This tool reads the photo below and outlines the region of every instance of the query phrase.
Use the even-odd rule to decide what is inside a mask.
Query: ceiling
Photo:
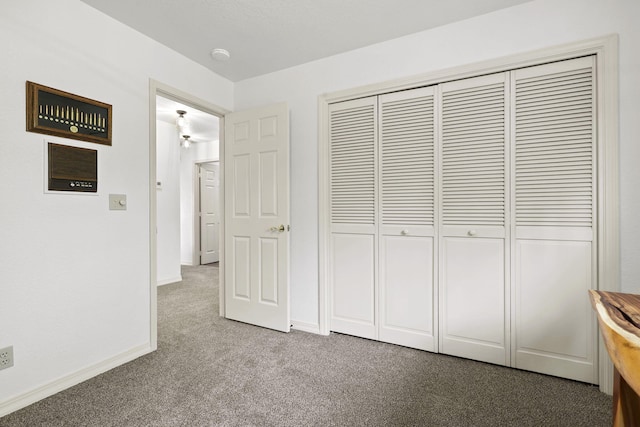
[[[134,0],[81,0],[89,5],[212,70],[216,73],[234,82],[283,69],[333,55],[520,4],[532,0]],[[213,48],[222,48],[230,51],[231,59],[225,62],[216,61],[209,55]]]
[[[185,117],[189,124],[189,131],[190,139],[193,143],[219,141],[219,119],[215,116],[197,109],[161,96],[156,96],[156,119],[173,124],[175,124],[178,116],[176,110],[181,110],[186,111]],[[176,129],[176,142],[179,137],[177,126]]]

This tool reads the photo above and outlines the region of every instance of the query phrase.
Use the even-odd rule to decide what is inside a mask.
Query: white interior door
[[[228,318],[286,332],[290,331],[289,265],[289,110],[285,103],[229,114],[225,118],[224,166],[225,170],[225,314]]]
[[[219,190],[219,163],[215,162],[201,164],[199,168],[200,186],[200,264],[207,264],[219,261],[219,237],[220,233]]]
[[[377,97],[371,97],[330,105],[330,212],[331,234],[330,243],[331,259],[330,266],[331,288],[331,330],[371,339],[377,339],[377,306],[376,288],[377,242],[376,227],[377,220],[375,183],[376,179],[377,107]]]
[[[441,113],[441,194],[440,299],[440,350],[444,353],[502,365],[510,364],[508,325],[509,321],[507,276],[508,206],[508,188],[506,155],[508,131],[507,73],[491,75],[442,84]]]
[[[513,209],[515,215],[514,232],[515,236],[513,290],[513,347],[515,367],[597,384],[597,329],[587,290],[596,288],[597,245],[595,228],[597,191],[596,180],[595,66],[593,57],[584,57],[515,71],[512,82],[514,126],[512,131],[514,143],[513,164],[515,179]]]
[[[379,172],[378,176],[380,223],[379,231],[379,340],[431,351],[437,351],[434,286],[434,216],[435,184],[434,167],[435,125],[434,86],[379,96]]]

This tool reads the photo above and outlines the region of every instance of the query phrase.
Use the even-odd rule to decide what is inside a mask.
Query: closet
[[[590,56],[329,104],[328,114],[329,178],[328,276],[331,331],[589,382],[597,382],[596,331],[586,289],[597,288],[595,230],[597,208],[596,189],[595,57]]]

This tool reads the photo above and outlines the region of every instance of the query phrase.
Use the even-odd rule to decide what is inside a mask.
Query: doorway
[[[218,233],[211,232],[201,240],[200,165],[214,164],[219,158],[219,118],[188,104],[157,95],[156,100],[156,128],[157,154],[156,167],[158,280],[158,284],[166,284],[181,280],[180,265],[201,265],[201,242],[213,244],[210,239],[218,239]],[[218,203],[209,196],[208,209],[218,208]],[[203,185],[212,189],[213,179]],[[215,222],[219,226],[219,215],[215,215]],[[205,178],[213,173],[208,172],[203,174]],[[216,188],[219,180],[216,176]],[[209,223],[213,219],[209,216]]]
[[[158,200],[167,201],[169,189],[173,184],[174,190],[171,197],[174,201],[170,210],[172,217],[171,234],[174,244],[173,249],[178,248],[178,257],[173,253],[171,264],[175,272],[179,270],[183,260],[182,249],[183,244],[180,240],[181,218],[190,218],[185,226],[193,237],[196,229],[193,213],[182,216],[180,210],[187,205],[194,211],[195,205],[193,200],[194,168],[196,162],[220,160],[219,164],[223,169],[223,157],[222,132],[224,117],[229,111],[192,95],[151,79],[150,84],[149,109],[150,118],[149,169],[150,184],[149,193],[149,236],[150,334],[150,346],[152,350],[157,349],[157,286],[163,282],[158,279],[158,268],[166,253],[160,251],[159,244],[166,244],[161,229],[166,218],[161,218]],[[204,114],[217,124],[216,136],[217,144],[202,144],[198,137],[197,129],[192,119],[199,114]],[[187,150],[176,126],[177,110],[186,110],[191,120],[191,145]],[[161,137],[157,127],[164,127],[167,133],[166,148],[174,153],[174,157],[163,157],[158,143]],[[190,179],[176,181],[175,172],[180,175],[180,163],[188,164],[189,173],[185,173]],[[174,172],[173,178],[169,178],[157,167],[162,160]],[[224,302],[224,284],[223,273],[224,267],[220,265],[221,277],[219,291],[220,301]],[[165,99],[171,102],[167,108],[159,109],[157,105],[157,99]],[[220,214],[220,241],[224,241],[224,215]],[[220,191],[220,212],[224,212],[224,192]],[[187,203],[179,202],[180,194],[186,195]],[[224,303],[220,303],[220,315],[224,316]],[[193,265],[193,254],[190,263],[188,257],[185,261]],[[193,243],[187,245],[193,253]],[[163,121],[159,118],[163,115],[168,117]],[[183,182],[188,191],[181,186]],[[224,256],[222,247],[220,257]]]

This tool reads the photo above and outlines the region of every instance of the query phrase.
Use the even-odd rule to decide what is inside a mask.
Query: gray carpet
[[[336,334],[327,337],[296,331],[285,334],[231,321],[218,317],[217,266],[183,267],[183,282],[161,287],[158,296],[159,350],[0,419],[0,426],[381,426],[607,426],[611,423],[611,398],[592,385]]]

